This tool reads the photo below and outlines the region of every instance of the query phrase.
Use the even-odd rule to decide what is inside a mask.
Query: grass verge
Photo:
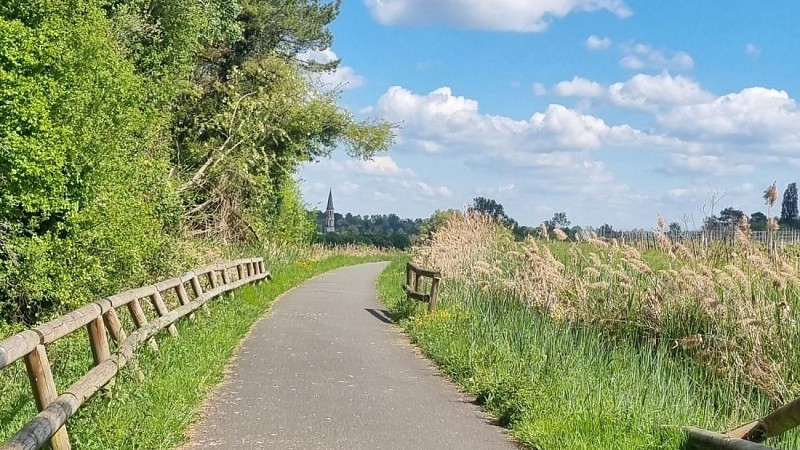
[[[319,261],[300,261],[271,271],[275,280],[256,286],[247,286],[236,291],[234,296],[219,297],[209,302],[210,315],[198,312],[196,321],[181,320],[178,324],[180,339],[175,339],[162,332],[157,338],[161,351],[157,357],[144,345],[137,360],[145,375],[145,381],[138,382],[128,365],[117,378],[116,383],[91,399],[67,422],[70,438],[74,449],[169,449],[184,443],[186,430],[199,416],[199,409],[205,397],[223,378],[225,367],[249,329],[269,308],[275,299],[283,293],[317,275],[338,267],[383,259],[379,257],[359,257],[339,255]],[[36,414],[23,364],[18,362],[0,373],[0,443],[6,440]],[[47,347],[59,392],[87,371],[92,362],[85,334],[77,333]]]
[[[747,402],[732,401],[744,395],[739,391],[734,394],[725,382],[682,360],[676,349],[662,345],[651,351],[622,340],[610,344],[597,330],[549,319],[506,296],[468,289],[450,282],[442,292],[439,308],[434,314],[425,314],[422,305],[407,302],[400,286],[404,279],[404,260],[393,261],[378,281],[379,296],[416,344],[460,387],[473,395],[526,447],[538,449],[677,449],[683,447],[685,439],[680,427],[690,425],[715,430],[723,430],[749,421],[770,409],[770,402],[755,391],[745,394]],[[766,443],[779,448],[800,448],[798,434],[792,433],[782,439]]]

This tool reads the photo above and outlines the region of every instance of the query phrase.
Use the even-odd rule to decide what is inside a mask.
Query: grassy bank
[[[589,449],[600,448],[631,449],[652,448],[675,449],[683,446],[684,436],[679,427],[689,425],[715,430],[722,430],[748,421],[770,409],[770,400],[757,392],[732,392],[730,385],[682,358],[676,349],[666,344],[653,348],[640,346],[623,340],[611,343],[594,327],[573,325],[546,317],[506,294],[470,288],[457,282],[448,282],[443,290],[438,312],[425,314],[421,306],[408,304],[400,287],[405,275],[402,261],[395,261],[379,279],[380,297],[397,317],[411,338],[452,379],[478,399],[525,447],[541,449]],[[782,448],[800,448],[797,433],[767,444]]]
[[[198,312],[196,321],[183,320],[178,325],[180,339],[170,338],[165,332],[158,336],[160,354],[155,357],[146,345],[142,348],[138,362],[146,377],[144,382],[137,382],[131,370],[125,369],[114,386],[91,399],[68,423],[73,447],[79,449],[143,449],[172,448],[184,442],[184,434],[191,423],[197,419],[202,401],[211,389],[222,380],[224,368],[253,323],[263,316],[278,296],[314,276],[338,267],[385,258],[338,255],[318,261],[300,260],[285,266],[269,266],[275,279],[259,286],[248,286],[236,291],[235,296],[217,298],[210,302],[210,316]],[[0,442],[4,441],[35,415],[24,365],[19,362],[0,373]],[[91,367],[91,356],[85,336],[79,333],[48,347],[58,388],[62,390]]]

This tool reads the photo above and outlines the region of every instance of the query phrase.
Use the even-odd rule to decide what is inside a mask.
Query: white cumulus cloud
[[[621,18],[629,17],[633,13],[623,0],[547,0],[541,1],[519,0],[363,0],[376,21],[384,25],[443,25],[461,28],[521,32],[544,32],[553,19],[560,18],[574,12],[586,12],[606,10]]]
[[[425,95],[418,95],[398,85],[389,89],[379,100],[376,106],[364,111],[401,124],[398,134],[398,143],[401,148],[432,153],[457,152],[481,153],[498,148],[513,149],[530,154],[592,150],[604,145],[627,147],[638,144],[655,144],[652,137],[627,125],[611,126],[598,117],[581,113],[558,104],[551,104],[544,112],[536,112],[527,120],[519,120],[503,116],[490,115],[481,113],[477,101],[453,94],[449,87],[439,88]]]
[[[369,160],[348,160],[345,164],[346,170],[361,174],[379,176],[390,176],[388,177],[402,176],[413,177],[414,173],[411,169],[399,167],[396,161],[390,156],[376,156]]]
[[[650,45],[639,43],[622,46],[625,55],[620,61],[620,65],[624,68],[631,70],[641,70],[649,68],[660,70],[691,70],[694,66],[694,60],[689,54],[683,51],[664,51],[655,49]]]
[[[610,38],[604,37],[602,38],[595,35],[591,35],[586,41],[585,46],[590,50],[604,50],[610,48],[613,42]]]
[[[628,80],[614,83],[608,86],[576,76],[571,80],[562,81],[553,86],[552,91],[559,96],[604,99],[619,107],[644,110],[653,109],[660,105],[684,105],[695,104],[713,100],[714,95],[706,91],[695,81],[685,76],[673,76],[666,72],[657,75],[637,74]]]
[[[736,93],[727,94],[707,102],[677,107],[659,116],[658,123],[666,131],[687,140],[696,140],[708,143],[723,143],[730,147],[742,147],[753,150],[757,150],[763,155],[770,152],[794,155],[800,150],[800,110],[795,100],[790,97],[786,91],[757,87],[750,87]]]
[[[627,81],[612,84],[608,90],[610,100],[617,105],[632,108],[640,108],[645,109],[656,104],[681,105],[694,104],[711,100],[715,97],[704,89],[696,82],[684,76],[672,76],[665,71],[658,75],[637,74]]]
[[[606,90],[601,84],[581,77],[575,76],[572,80],[558,82],[553,88],[553,92],[557,95],[561,96],[580,97],[599,97],[605,95]]]

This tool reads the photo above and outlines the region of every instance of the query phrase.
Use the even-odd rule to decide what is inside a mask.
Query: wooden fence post
[[[176,287],[176,292],[179,302],[182,306],[189,303],[188,295],[184,285],[182,281]],[[188,318],[193,321],[196,318],[194,313],[189,313]]]
[[[90,342],[91,349],[95,366],[110,358],[111,356],[108,339],[104,322],[102,315],[87,324],[87,330]]]
[[[410,289],[412,286],[413,278],[413,274],[411,265],[407,263],[406,272],[406,284]]]
[[[231,281],[230,277],[228,272],[229,268],[224,268],[221,272],[223,283],[223,284],[228,285]],[[228,291],[227,293],[230,297],[231,298],[235,298],[235,295],[233,291]]]
[[[430,299],[428,307],[428,311],[431,312],[435,311],[437,304],[438,300],[439,286],[441,279],[438,277],[433,277],[431,285],[431,290]]]
[[[218,284],[216,272],[215,270],[210,270],[207,274],[209,282],[211,289],[215,289],[216,288]]]
[[[37,345],[32,352],[25,356],[25,362],[29,379],[31,384],[36,405],[39,412],[43,411],[47,407],[57,398],[57,393],[45,347],[42,345]],[[70,450],[71,447],[69,441],[66,426],[62,426],[53,436],[50,440],[50,446],[52,450]]]
[[[237,267],[237,270],[238,280],[242,280],[244,277],[243,272],[244,274],[244,269],[242,265],[243,264],[237,264],[236,269]]]
[[[140,328],[144,326],[148,323],[145,315],[143,311],[140,303],[138,299],[135,299],[128,303],[129,310],[137,327]],[[159,348],[157,343],[152,337],[148,339],[148,343],[154,352],[158,352]]]
[[[196,298],[203,294],[203,290],[201,285],[197,276],[196,275],[191,278],[191,285]],[[208,315],[210,315],[210,310],[205,302],[202,307],[203,311]]]
[[[150,300],[159,317],[165,316],[169,312],[159,291],[157,291],[150,296]],[[178,336],[178,332],[176,327],[173,323],[168,326],[168,331],[171,336],[176,337]]]
[[[125,340],[127,336],[122,326],[118,316],[114,308],[112,308],[104,314],[104,320],[109,333],[112,339],[119,345]],[[139,367],[135,358],[133,358],[128,362],[136,376],[137,380],[141,382],[145,379],[143,371]]]

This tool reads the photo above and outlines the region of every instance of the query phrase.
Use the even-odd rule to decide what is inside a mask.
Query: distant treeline
[[[381,215],[353,215],[349,213],[343,215],[335,213],[336,233],[318,233],[315,238],[315,242],[332,245],[355,244],[373,245],[382,248],[407,249],[419,235],[421,226],[425,221],[421,219],[402,219],[395,214]],[[316,211],[316,223],[319,230],[323,229],[325,222],[325,213],[321,211]]]

